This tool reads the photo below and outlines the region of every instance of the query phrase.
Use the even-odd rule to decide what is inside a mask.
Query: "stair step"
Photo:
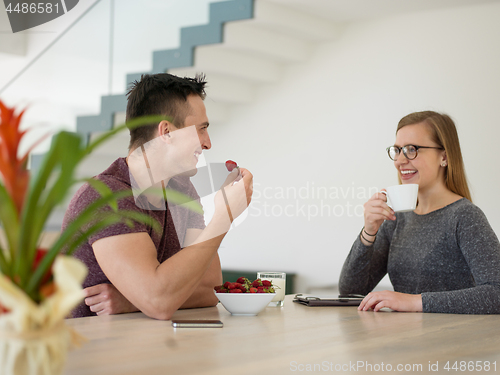
[[[254,9],[254,22],[259,25],[268,29],[285,34],[298,39],[314,41],[323,41],[332,40],[338,37],[339,33],[339,29],[332,21],[304,13],[294,9],[265,0],[255,0]]]
[[[195,62],[194,67],[195,69],[224,75],[258,83],[273,83],[279,80],[281,75],[282,65],[251,54],[233,50],[229,50],[222,45],[215,45],[211,46],[199,46],[195,51]]]
[[[224,30],[223,46],[226,48],[250,52],[256,56],[269,59],[273,59],[277,62],[288,63],[300,62],[305,61],[310,54],[311,50],[311,45],[309,42],[289,36],[280,32],[272,31],[262,27],[254,20],[244,20],[246,21],[235,22],[226,24]]]
[[[208,99],[212,101],[230,104],[238,104],[249,103],[254,99],[255,91],[255,85],[251,84],[248,80],[233,78],[235,77],[229,77],[220,73],[215,73],[206,69],[196,69],[196,67],[192,67],[188,68],[183,68],[169,69],[168,72],[175,75],[183,77],[193,77],[198,73],[204,73],[207,81],[207,86],[206,90]]]

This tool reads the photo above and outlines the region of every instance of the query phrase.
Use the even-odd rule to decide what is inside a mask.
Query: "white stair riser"
[[[302,40],[321,41],[332,40],[338,37],[339,31],[337,27],[330,21],[306,14],[290,8],[281,6],[277,4],[263,0],[256,0],[254,8],[254,23],[267,27],[271,30],[274,30]]]
[[[226,75],[230,77],[234,77],[254,81],[257,83],[270,83],[277,82],[280,77],[281,65],[271,61],[233,50],[226,49],[221,45],[217,45],[200,46],[195,49],[195,67],[212,72]]]
[[[175,75],[183,77],[193,77],[198,73],[203,73],[206,75],[207,85],[206,90],[207,94],[207,98],[214,102],[232,104],[236,103],[241,104],[250,102],[254,99],[255,91],[255,87],[246,80],[226,76],[220,73],[214,73],[210,71],[199,69],[194,67],[190,68],[182,68],[170,69],[168,72]],[[215,112],[214,116],[218,116]]]
[[[224,30],[224,41],[223,46],[225,47],[257,54],[261,57],[273,59],[277,62],[287,63],[300,62],[305,61],[308,57],[310,53],[310,42],[308,42],[276,32],[264,29],[257,24],[254,19],[226,24]]]

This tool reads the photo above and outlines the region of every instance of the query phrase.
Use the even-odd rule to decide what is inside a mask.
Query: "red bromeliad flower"
[[[40,290],[40,295],[42,300],[52,295],[56,290],[55,284],[53,280],[52,264],[44,275],[40,285],[41,285]],[[35,271],[42,260],[46,254],[47,254],[48,250],[39,248],[37,248],[35,257],[34,261],[32,265],[32,271]],[[8,313],[11,311],[0,304],[0,315],[4,313]]]
[[[3,180],[6,190],[12,198],[17,208],[18,214],[21,212],[29,181],[29,173],[26,166],[29,151],[23,156],[18,158],[19,145],[26,131],[20,131],[19,126],[24,110],[16,116],[14,108],[10,108],[6,106],[0,100],[0,172],[3,176]]]
[[[0,304],[0,315],[5,313],[9,313],[11,311],[9,310],[8,309],[4,307]]]
[[[32,149],[42,141],[44,137],[30,147],[28,151],[23,155],[19,157],[19,146],[27,130],[20,131],[20,123],[25,111],[24,110],[17,114],[14,108],[8,108],[0,99],[0,183],[4,185],[5,190],[12,200],[19,220],[26,198],[30,177],[27,167],[28,156]],[[46,297],[53,293],[54,286],[52,279],[52,272],[50,267],[45,274],[41,283],[39,292],[41,297]],[[35,258],[31,267],[32,272],[36,271],[41,261],[46,254],[48,250],[40,249],[36,249]],[[15,283],[19,285],[20,281],[19,276],[11,274],[7,276]],[[1,305],[0,305],[0,314],[10,311]]]
[[[32,271],[36,270],[39,264],[47,253],[49,251],[46,249],[37,248],[34,261],[32,267]],[[52,282],[53,275],[52,272],[52,264],[44,275],[42,279],[41,284],[43,286]]]

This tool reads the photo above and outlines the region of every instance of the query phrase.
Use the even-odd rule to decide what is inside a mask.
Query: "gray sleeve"
[[[380,228],[374,244],[370,246],[366,246],[361,242],[359,234],[352,247],[350,252],[345,261],[340,275],[339,284],[339,290],[340,294],[360,294],[365,295],[372,291],[375,287],[386,274],[390,242],[386,232],[384,223]]]
[[[477,314],[500,314],[500,243],[483,212],[477,206],[469,205],[466,209],[460,212],[457,219],[457,243],[472,273],[476,286],[471,288],[452,291],[422,293],[423,312],[448,313]]]

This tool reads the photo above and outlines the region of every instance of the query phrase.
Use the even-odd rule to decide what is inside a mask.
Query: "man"
[[[74,317],[82,316],[120,313],[140,310],[150,317],[167,320],[180,308],[213,306],[218,302],[212,287],[222,283],[221,268],[217,251],[234,218],[240,215],[251,201],[253,174],[240,167],[238,178],[240,182],[233,181],[215,195],[215,213],[209,224],[205,226],[202,216],[191,211],[163,202],[163,211],[154,199],[142,204],[137,204],[138,196],[126,198],[118,201],[120,210],[130,210],[145,213],[158,222],[162,229],[161,233],[155,232],[151,227],[138,223],[131,228],[124,224],[116,224],[92,236],[74,254],[89,267],[89,274],[84,283],[86,299],[73,312]],[[203,77],[181,78],[168,74],[144,75],[139,82],[135,82],[128,94],[127,120],[150,115],[166,115],[170,120],[130,130],[130,151],[127,158],[119,158],[105,171],[96,177],[114,191],[132,188],[132,184],[141,173],[130,173],[138,166],[134,161],[138,150],[144,155],[144,161],[151,183],[181,189],[194,198],[199,198],[187,178],[196,172],[196,163],[202,151],[212,148],[208,131],[209,123],[203,101],[205,82]],[[91,202],[99,198],[98,193],[86,183],[75,195],[70,203],[63,222],[63,229]],[[193,142],[193,133],[197,139]]]

